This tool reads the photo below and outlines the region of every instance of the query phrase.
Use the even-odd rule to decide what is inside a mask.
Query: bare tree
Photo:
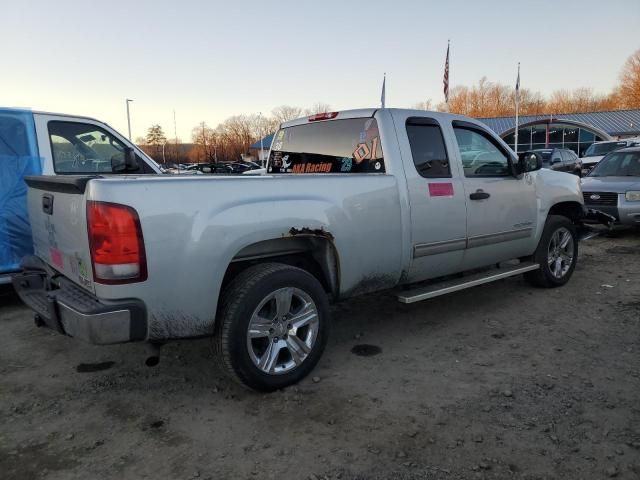
[[[276,119],[279,124],[284,122],[298,118],[303,116],[303,111],[301,108],[287,105],[282,105],[277,107],[272,110],[272,116]]]
[[[316,103],[311,106],[311,107],[304,110],[304,115],[311,116],[309,115],[314,115],[319,113],[323,113],[330,112],[332,108],[329,104],[321,102],[316,102]]]
[[[427,99],[427,100],[415,103],[412,107],[414,109],[419,110],[430,111],[434,110],[431,99]]]
[[[621,107],[631,109],[636,108],[640,108],[640,49],[634,52],[627,60],[622,70],[620,77],[620,84],[618,94]]]
[[[216,143],[217,139],[214,130],[209,127],[203,120],[197,126],[192,129],[192,141],[196,146],[196,155],[192,156],[192,160],[194,156],[195,156],[198,162],[214,162],[216,159]]]

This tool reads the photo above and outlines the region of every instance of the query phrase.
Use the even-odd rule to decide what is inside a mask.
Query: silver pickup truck
[[[557,287],[567,283],[579,258],[577,229],[585,212],[579,177],[544,169],[534,160],[516,158],[506,144],[483,124],[466,117],[442,113],[394,109],[363,109],[320,114],[284,123],[274,137],[269,156],[269,174],[260,176],[186,177],[152,175],[28,177],[28,201],[36,256],[25,258],[13,282],[23,301],[35,311],[37,324],[98,345],[141,340],[154,347],[172,339],[212,336],[218,359],[235,378],[256,390],[274,390],[296,382],[313,370],[326,344],[330,319],[329,302],[371,292],[396,288],[398,301],[410,303],[522,273],[536,286]],[[153,348],[147,362],[157,363],[157,354]]]

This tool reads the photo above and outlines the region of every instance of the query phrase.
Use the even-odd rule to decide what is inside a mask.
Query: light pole
[[[163,163],[166,168],[165,150],[166,140],[165,140],[162,145],[162,151]]]
[[[128,138],[131,142],[131,129],[130,114],[129,103],[134,101],[135,100],[129,99],[127,97],[126,102],[127,119],[128,125]]]
[[[262,124],[262,120],[261,122],[262,117],[262,113],[258,111],[259,119],[259,123],[258,128],[259,126],[260,146],[260,164],[263,168],[264,166],[264,158],[263,145]]]

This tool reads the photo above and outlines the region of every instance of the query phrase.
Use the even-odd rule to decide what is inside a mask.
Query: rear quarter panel
[[[395,176],[375,174],[312,174],[248,177],[146,177],[94,180],[89,183],[87,198],[126,204],[136,208],[141,220],[148,265],[148,281],[120,286],[95,284],[96,295],[101,299],[140,298],[147,305],[150,339],[177,338],[212,334],[221,284],[228,265],[240,250],[259,241],[288,237],[292,228],[322,229],[333,236],[339,264],[340,293],[345,296],[394,286],[399,280],[402,268],[402,230],[398,189]]]

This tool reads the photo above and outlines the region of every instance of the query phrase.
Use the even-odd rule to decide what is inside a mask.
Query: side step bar
[[[452,280],[448,280],[411,290],[400,292],[397,295],[398,300],[403,303],[413,303],[487,283],[495,281],[538,269],[540,265],[530,262],[525,262],[514,266],[509,266],[505,268],[496,269],[466,276],[465,277]]]

